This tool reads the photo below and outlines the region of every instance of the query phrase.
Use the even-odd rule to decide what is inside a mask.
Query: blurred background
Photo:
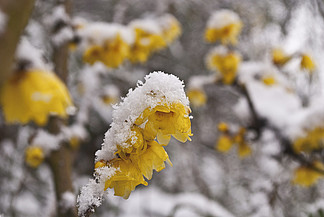
[[[324,139],[323,74],[324,2],[320,0],[247,0],[243,1],[227,0],[159,0],[56,0],[31,0],[32,12],[24,18],[27,22],[17,40],[7,78],[18,71],[31,71],[36,69],[55,72],[66,86],[74,105],[58,129],[53,131],[52,117],[48,118],[47,124],[39,125],[33,120],[23,123],[8,123],[5,111],[6,98],[1,99],[2,111],[0,122],[0,216],[76,216],[74,208],[81,186],[85,185],[92,176],[94,170],[95,152],[101,148],[105,134],[112,122],[113,105],[119,102],[146,75],[154,71],[162,71],[175,75],[184,81],[192,112],[192,141],[182,143],[172,138],[166,149],[173,164],[158,173],[154,172],[148,186],[138,185],[127,200],[113,195],[113,190],[109,189],[102,204],[91,216],[158,216],[269,217],[324,217],[324,184],[321,179],[324,174]],[[135,46],[140,33],[127,33],[129,29],[142,29],[149,44],[159,36],[165,26],[174,21],[176,28],[174,36],[158,48],[149,48],[142,59],[123,59],[120,46],[114,51],[122,60],[115,64],[97,57],[103,42],[115,34],[112,23],[120,28],[128,28],[121,36],[127,46]],[[0,3],[0,34],[5,35],[11,25],[20,27],[7,20],[19,19],[6,10],[6,3]],[[227,30],[221,29],[219,38],[212,41],[205,36],[208,29],[225,28],[227,24],[234,25]],[[34,164],[27,160],[27,150],[30,146],[39,147],[43,157],[32,156]],[[25,10],[21,1],[11,1],[18,6],[18,14]],[[4,39],[0,37],[0,46],[14,40],[14,36]],[[223,19],[217,20],[217,12],[227,9]],[[233,80],[226,82],[226,73],[233,73]],[[235,61],[226,59],[228,54],[235,55]],[[218,55],[222,56],[219,63],[212,58]],[[7,49],[0,56],[5,56],[11,51]],[[228,37],[235,37],[233,42],[226,41]],[[62,163],[64,168],[56,167]]]

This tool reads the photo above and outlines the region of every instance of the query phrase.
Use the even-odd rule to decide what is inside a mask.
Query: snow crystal
[[[145,77],[145,83],[138,82],[137,87],[135,90],[130,89],[126,98],[123,98],[123,101],[114,107],[113,116],[113,122],[110,129],[105,135],[104,143],[102,145],[102,149],[96,152],[97,160],[109,160],[113,158],[116,150],[117,150],[116,145],[128,145],[124,143],[131,137],[131,128],[134,122],[146,108],[153,108],[164,100],[167,103],[179,102],[188,106],[189,102],[185,94],[183,82],[173,75],[169,75],[159,71],[151,73]]]
[[[81,190],[80,194],[77,199],[78,212],[79,216],[83,216],[88,210],[94,211],[94,207],[98,207],[101,205],[104,193],[105,183],[106,179],[107,180],[116,173],[116,168],[103,167],[101,168],[96,169],[96,174],[97,180],[91,179],[90,178],[88,183],[89,184],[87,184],[81,188]]]
[[[215,11],[210,18],[207,23],[207,27],[212,28],[216,28],[218,29],[229,25],[235,23],[240,23],[241,21],[238,15],[234,12],[226,9],[222,9],[222,10]]]
[[[59,203],[60,207],[64,210],[67,210],[74,207],[76,202],[76,198],[74,193],[70,192],[66,191],[68,192],[64,192],[61,196],[61,199]]]
[[[0,34],[4,32],[6,28],[7,22],[7,17],[0,9]]]
[[[69,140],[70,138],[75,137],[80,138],[78,139],[84,140],[88,135],[87,131],[86,130],[83,125],[75,124],[74,125],[67,127],[63,127],[62,131],[61,131],[64,136],[64,138]]]

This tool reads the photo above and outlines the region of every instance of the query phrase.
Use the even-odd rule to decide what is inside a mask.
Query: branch
[[[1,13],[4,13],[7,19],[6,21],[4,33],[0,32],[0,57],[1,61],[0,74],[0,86],[10,75],[17,45],[25,27],[27,24],[33,8],[35,0],[27,0],[23,1],[17,0],[1,0],[0,5]]]

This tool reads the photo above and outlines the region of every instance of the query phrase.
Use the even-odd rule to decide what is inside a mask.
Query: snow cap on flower
[[[216,11],[214,12],[208,21],[205,34],[205,37],[208,42],[215,42],[219,40],[223,43],[221,44],[226,44],[230,43],[232,44],[236,44],[237,40],[237,38],[240,32],[242,27],[242,23],[238,15],[234,12],[226,9],[221,9],[223,10]]]

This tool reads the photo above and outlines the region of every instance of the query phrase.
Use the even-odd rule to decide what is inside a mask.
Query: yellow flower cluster
[[[208,23],[207,27],[205,31],[205,40],[211,43],[218,41],[221,41],[222,44],[236,44],[237,42],[237,38],[241,31],[242,27],[242,23],[240,19],[237,14],[232,11],[226,10],[222,10],[215,12],[210,19]]]
[[[248,144],[245,139],[245,133],[246,131],[244,127],[241,127],[237,133],[235,134],[231,134],[231,132],[230,132],[227,124],[223,122],[222,122],[218,125],[218,129],[221,133],[221,134],[216,144],[215,149],[223,153],[227,152],[231,149],[234,144],[237,144],[238,148],[238,154],[240,158],[244,158],[250,155],[252,151],[250,146]]]
[[[102,161],[98,161],[95,166],[96,169],[105,166],[118,168],[114,176],[113,176],[105,182],[105,189],[109,188],[113,188],[116,196],[121,196],[126,199],[138,184],[148,185],[144,178],[150,180],[152,177],[153,170],[160,171],[165,168],[165,161],[172,165],[166,152],[163,147],[169,143],[171,136],[182,142],[185,142],[190,139],[191,133],[191,123],[189,118],[190,108],[178,102],[170,103],[161,103],[153,108],[146,108],[135,121],[131,131],[131,137],[123,144],[117,145],[116,157],[108,162]]]
[[[72,105],[68,90],[67,89],[64,84],[54,73],[40,70],[31,70],[29,71],[22,71],[13,73],[9,79],[4,83],[3,87],[0,91],[0,101],[4,114],[5,120],[9,123],[19,122],[23,124],[32,121],[39,125],[46,125],[49,115],[56,115],[64,118],[67,117],[67,108]]]
[[[128,36],[122,37],[120,32],[113,37],[109,34],[110,38],[105,40],[103,43],[93,43],[97,40],[92,39],[90,43],[85,50],[83,54],[83,61],[92,64],[98,61],[104,63],[107,67],[116,68],[120,66],[125,60],[129,60],[133,63],[145,63],[153,53],[164,48],[174,41],[181,33],[181,27],[179,21],[173,16],[169,14],[153,19],[135,20],[127,26],[120,26],[120,28],[128,31]],[[134,39],[135,40],[126,42],[125,37],[129,37],[129,35],[133,35]],[[115,31],[116,31],[116,28],[111,28]]]
[[[297,138],[293,143],[293,147],[294,149],[297,153],[304,152],[311,152],[315,150],[317,150],[324,147],[324,128],[320,127],[317,127],[313,129],[308,131],[305,136]]]
[[[191,104],[195,107],[200,107],[205,105],[207,101],[207,97],[205,92],[202,89],[198,88],[193,88],[195,89],[190,89],[187,91],[187,95]]]
[[[43,161],[45,157],[43,150],[39,147],[35,146],[30,146],[26,148],[25,153],[25,161],[27,164],[29,166],[33,168],[37,168]]]
[[[299,185],[305,187],[309,187],[315,184],[319,179],[324,177],[324,174],[319,172],[312,168],[308,166],[301,166],[297,168],[294,173],[294,177],[292,181],[294,184]],[[324,171],[324,164],[319,161],[315,161],[312,165],[316,168]]]
[[[235,80],[237,75],[237,71],[240,63],[241,63],[241,57],[238,53],[230,51],[225,50],[225,48],[221,47],[216,47],[216,48],[210,51],[207,55],[206,63],[208,68],[212,70],[220,72],[220,78],[223,83],[227,85],[228,85],[232,84]]]

